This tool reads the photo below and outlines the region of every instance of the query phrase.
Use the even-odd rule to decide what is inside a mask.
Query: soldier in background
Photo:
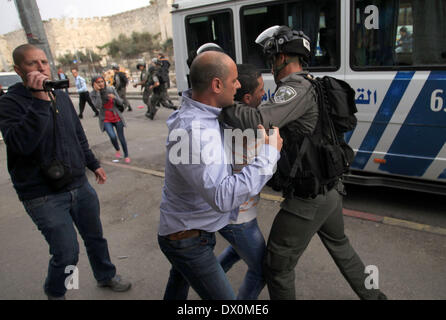
[[[165,79],[161,75],[161,62],[157,58],[153,58],[152,61],[151,66],[149,69],[148,81],[149,85],[149,90],[154,90],[150,100],[149,112],[145,115],[153,121],[155,115],[157,111],[157,106],[161,105],[169,109],[177,110],[177,107],[170,101],[168,97]]]
[[[140,72],[140,80],[138,83],[134,84],[134,88],[136,88],[141,85],[141,89],[143,92],[143,101],[146,105],[148,108],[146,115],[150,114],[149,98],[150,98],[151,91],[149,88],[150,84],[149,83],[149,73],[146,67],[146,63],[143,61],[139,61],[141,62],[138,62],[136,67]]]
[[[161,63],[161,74],[162,74],[166,84],[166,89],[170,88],[169,67],[170,68],[171,65],[167,57],[162,53],[158,53],[158,59]]]
[[[112,68],[114,71],[114,79],[113,77],[115,89],[117,90],[119,96],[120,96],[124,103],[124,107],[128,107],[127,108],[128,111],[132,111],[131,105],[130,104],[126,97],[126,88],[129,82],[126,73],[122,72],[119,67],[116,63],[112,63]]]

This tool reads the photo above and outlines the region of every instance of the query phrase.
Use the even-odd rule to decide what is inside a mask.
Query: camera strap
[[[41,89],[28,88],[29,91],[34,92],[43,92],[47,90]]]
[[[59,112],[58,113],[57,105],[55,100],[55,96],[54,91],[50,91],[48,94],[51,100],[51,108],[53,115],[53,155],[52,153],[54,160],[56,157],[56,136],[57,138],[56,129],[57,131],[56,125],[57,127],[56,121],[56,117]]]

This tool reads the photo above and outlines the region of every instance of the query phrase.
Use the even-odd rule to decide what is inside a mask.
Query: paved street
[[[90,181],[99,195],[104,233],[109,243],[112,260],[116,265],[119,273],[129,278],[133,283],[132,289],[125,293],[116,293],[97,288],[86,256],[85,249],[82,244],[79,262],[79,289],[67,292],[67,299],[162,299],[170,265],[159,249],[156,237],[159,219],[159,206],[163,181],[162,177],[150,174],[148,170],[163,172],[165,157],[164,147],[167,134],[165,121],[172,110],[161,108],[153,122],[144,117],[145,109],[138,109],[142,105],[142,100],[131,100],[134,112],[124,112],[128,125],[125,132],[132,161],[130,165],[117,166],[110,164],[115,153],[106,134],[100,132],[97,121],[88,105],[82,122],[94,152],[102,162],[108,176],[107,184],[101,186],[96,184],[93,175],[89,174]],[[380,288],[392,299],[446,299],[446,236],[369,221],[345,217],[345,228],[352,244],[366,265],[378,266]],[[24,210],[18,199],[10,181],[6,166],[6,149],[4,143],[0,143],[0,299],[46,299],[42,289],[49,258],[48,247],[42,236]],[[319,239],[315,237],[300,260],[296,272],[297,299],[358,299],[340,273]],[[259,223],[266,239],[275,215],[279,210],[279,201],[261,200],[259,207]],[[240,285],[247,269],[241,261],[227,274],[236,291]],[[220,253],[227,244],[219,235],[215,252]],[[266,287],[260,295],[260,299],[269,299]],[[198,299],[196,293],[191,290],[189,299]],[[278,195],[266,187],[264,193]],[[72,99],[77,109],[77,98]]]

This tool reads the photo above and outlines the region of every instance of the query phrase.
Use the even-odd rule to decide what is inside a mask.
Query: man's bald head
[[[235,64],[231,58],[224,53],[215,51],[209,51],[202,53],[195,58],[191,66],[190,73],[191,86],[193,91],[202,93],[211,86],[213,79],[218,78],[223,81],[227,78],[231,64]]]

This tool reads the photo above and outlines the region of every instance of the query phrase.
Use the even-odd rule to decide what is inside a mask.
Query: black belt
[[[197,237],[200,236],[200,230],[194,229],[190,230],[187,230],[174,233],[166,236],[168,239],[173,241],[180,240]]]

